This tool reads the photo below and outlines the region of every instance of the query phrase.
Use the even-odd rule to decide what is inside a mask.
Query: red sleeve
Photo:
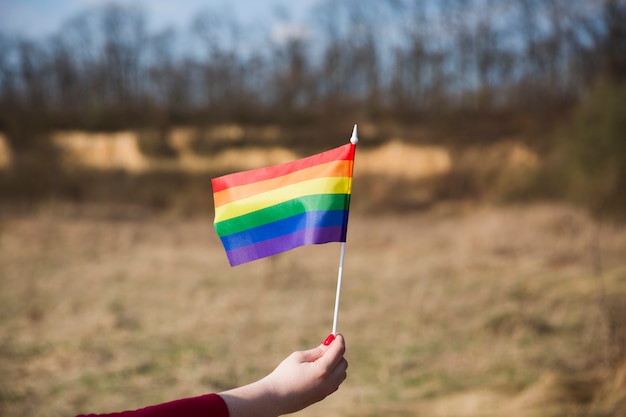
[[[108,414],[95,414],[79,415],[75,417],[229,417],[228,408],[222,397],[217,394],[209,394],[201,396],[183,399],[173,401],[140,409],[132,411],[127,411]]]

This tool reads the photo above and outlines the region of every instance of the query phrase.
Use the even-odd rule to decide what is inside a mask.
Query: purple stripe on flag
[[[247,262],[280,253],[301,246],[311,244],[320,244],[332,242],[345,242],[346,238],[346,229],[342,226],[304,229],[285,235],[253,244],[228,251],[227,254],[231,266],[235,266]]]

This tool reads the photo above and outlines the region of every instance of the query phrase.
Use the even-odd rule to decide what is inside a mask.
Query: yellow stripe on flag
[[[320,194],[350,194],[352,177],[328,177],[304,181],[292,184],[266,192],[258,194],[216,207],[215,212],[215,223],[237,217],[243,215],[294,199],[309,195]]]

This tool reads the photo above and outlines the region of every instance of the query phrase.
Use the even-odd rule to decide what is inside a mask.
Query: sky
[[[186,28],[196,12],[209,8],[219,10],[232,10],[242,23],[262,24],[268,22],[278,25],[277,16],[281,16],[282,27],[269,27],[270,30],[287,30],[295,25],[306,23],[305,19],[311,7],[321,0],[114,0],[118,4],[139,6],[146,11],[153,28],[157,29],[170,26],[180,29]],[[0,32],[32,38],[40,38],[48,36],[57,31],[66,20],[88,9],[105,4],[111,3],[111,0],[0,0]]]

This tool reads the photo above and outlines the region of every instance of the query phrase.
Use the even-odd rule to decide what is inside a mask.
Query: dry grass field
[[[466,417],[607,417],[626,416],[626,225],[600,223],[578,208],[558,204],[490,205],[489,192],[510,187],[536,165],[538,157],[515,140],[455,152],[438,146],[420,146],[364,127],[365,137],[380,137],[380,145],[358,150],[339,324],[348,344],[349,378],[335,395],[297,415],[313,417],[391,416]],[[339,244],[302,247],[284,254],[231,268],[212,226],[210,170],[234,171],[293,159],[299,156],[283,147],[285,134],[270,128],[249,133],[229,125],[202,142],[196,132],[180,130],[170,136],[173,157],[142,152],[140,135],[128,132],[112,136],[75,134],[54,139],[67,148],[64,161],[105,171],[78,171],[69,199],[51,199],[24,209],[0,204],[0,416],[25,417],[72,416],[78,413],[118,411],[228,388],[263,376],[291,351],[309,348],[321,342],[331,330],[339,255]],[[262,148],[234,146],[253,135]],[[131,173],[105,173],[110,167]]]
[[[538,204],[527,206],[438,206],[427,211],[369,214],[355,209],[350,220],[339,329],[347,337],[349,376],[338,392],[323,402],[297,414],[303,416],[501,416],[518,417],[553,416],[626,416],[626,227],[596,223],[580,210],[567,206]],[[338,244],[305,247],[231,269],[213,229],[211,215],[186,218],[113,207],[60,204],[45,206],[25,214],[0,211],[0,416],[71,416],[81,412],[110,412],[222,389],[248,382],[267,373],[290,351],[311,347],[324,339],[331,329],[339,251]]]

